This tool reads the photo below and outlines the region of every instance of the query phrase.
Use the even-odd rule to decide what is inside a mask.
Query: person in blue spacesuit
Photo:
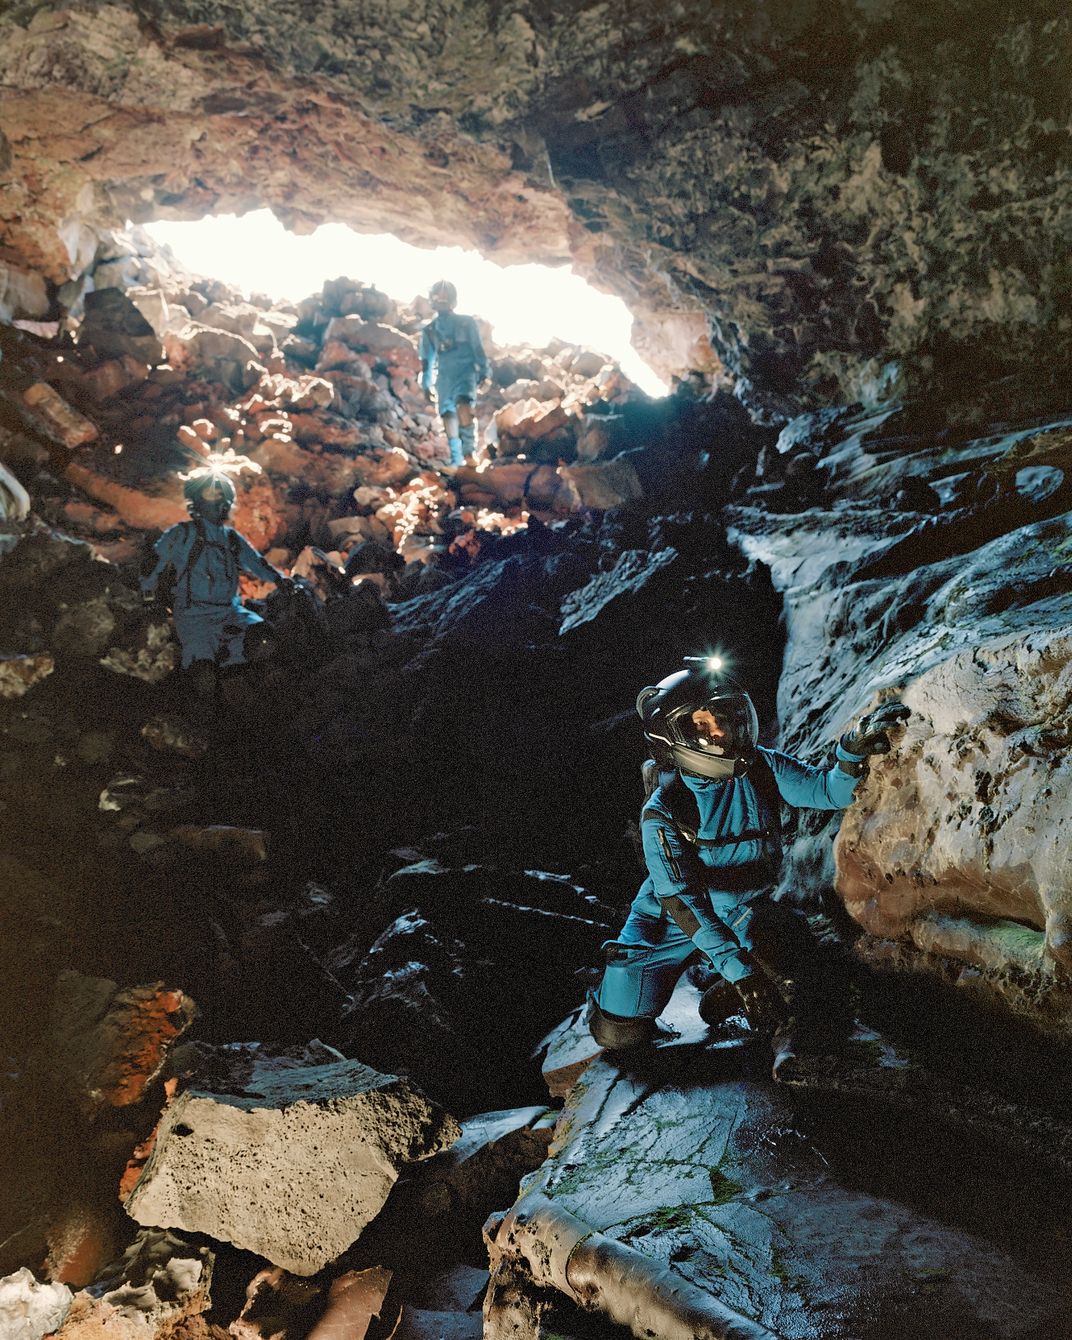
[[[434,377],[437,405],[450,450],[450,465],[457,466],[474,455],[476,427],[474,404],[478,388],[489,375],[489,365],[475,319],[455,313],[457,294],[454,284],[441,279],[429,291],[429,300],[436,312],[435,318],[422,328],[420,341],[421,387],[430,396]]]
[[[182,647],[182,666],[185,671],[199,663],[222,667],[237,665],[258,657],[267,645],[263,618],[242,605],[238,595],[240,572],[287,588],[291,581],[264,559],[245,537],[225,523],[236,497],[235,485],[227,475],[208,472],[186,479],[184,493],[191,519],[168,528],[155,544],[156,563],[140,582],[144,602],[154,603],[161,581],[168,572],[174,625]]]
[[[698,954],[720,977],[701,1002],[701,1015],[709,1024],[737,1012],[760,1034],[772,1035],[787,1025],[794,1007],[792,980],[800,965],[799,930],[784,929],[795,913],[768,898],[781,858],[780,803],[829,810],[847,808],[870,755],[889,751],[889,732],[908,718],[908,708],[889,702],[863,718],[838,742],[835,765],[824,770],[758,744],[758,720],[749,695],[710,658],[687,658],[686,667],[641,692],[636,705],[655,758],[645,767],[660,779],[642,809],[641,834],[647,876],[633,902],[619,938],[604,945],[606,965],[598,991],[589,997],[587,1024],[597,1044],[615,1051],[655,1041],[662,1034],[657,1021],[683,971]],[[787,1041],[775,1060],[788,1058],[792,1045]]]

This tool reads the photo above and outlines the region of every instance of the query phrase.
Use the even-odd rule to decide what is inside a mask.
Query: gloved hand
[[[734,984],[741,1003],[741,1011],[754,1033],[772,1034],[788,1015],[788,1008],[785,1000],[772,979],[756,965],[748,975]]]
[[[889,733],[901,725],[910,715],[910,709],[901,703],[889,702],[862,717],[856,725],[841,737],[840,746],[845,752],[860,756],[867,756],[889,752],[891,747]]]

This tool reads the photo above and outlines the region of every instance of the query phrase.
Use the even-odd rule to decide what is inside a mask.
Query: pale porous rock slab
[[[311,1065],[291,1058],[254,1055],[234,1083],[216,1084],[217,1092],[192,1085],[176,1098],[163,1116],[153,1152],[125,1207],[137,1222],[201,1232],[254,1252],[297,1275],[312,1275],[352,1244],[383,1205],[403,1166],[449,1148],[461,1131],[457,1123],[406,1080],[379,1073],[353,1060]]]
[[[483,1331],[488,1340],[531,1340],[556,1293],[582,1309],[598,1312],[639,1337],[658,1335],[661,1340],[758,1340],[776,1335],[805,1340],[874,1340],[896,1334],[938,1340],[955,1335],[985,1335],[991,1340],[1063,1333],[1067,1320],[1068,1262],[1051,1243],[1065,1212],[1062,1192],[1035,1199],[1026,1211],[1019,1190],[1006,1191],[986,1155],[957,1143],[930,1150],[931,1132],[921,1127],[906,1145],[904,1127],[889,1123],[880,1107],[836,1111],[830,1098],[810,1113],[792,1091],[742,1074],[728,1052],[692,1040],[692,1033],[619,1067],[604,1056],[591,1061],[567,1100],[549,1160],[528,1180],[512,1211],[486,1228],[493,1265]],[[978,1178],[995,1187],[987,1212],[980,1212]]]

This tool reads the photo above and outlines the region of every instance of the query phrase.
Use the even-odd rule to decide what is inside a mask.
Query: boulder
[[[37,382],[23,392],[23,401],[43,424],[49,434],[70,450],[96,439],[100,433],[95,424],[73,409],[54,388],[43,382]]]
[[[987,1155],[959,1130],[944,1140],[933,1130],[945,1114],[929,1107],[906,1127],[903,1105],[892,1118],[880,1105],[825,1096],[823,1123],[808,1122],[796,1093],[749,1076],[741,1050],[727,1041],[704,1044],[695,988],[683,978],[664,1018],[683,1033],[625,1065],[607,1052],[588,1064],[566,1101],[552,1155],[529,1180],[510,1213],[490,1219],[485,1229],[493,1271],[485,1308],[485,1337],[496,1340],[519,1334],[512,1320],[519,1296],[538,1302],[557,1289],[566,1305],[599,1314],[599,1322],[663,1340],[769,1340],[776,1335],[826,1335],[833,1315],[843,1335],[874,1337],[899,1334],[1014,1336],[1060,1334],[1065,1325],[1068,1267],[1022,1254],[1005,1216],[1022,1214],[1022,1185],[1014,1178],[999,1192],[998,1155]],[[1052,1185],[1030,1207],[1031,1232],[1065,1215],[1065,1193]],[[993,1200],[981,1215],[961,1197],[983,1162]],[[926,1188],[911,1189],[894,1171],[907,1146],[924,1163]]]
[[[71,1290],[61,1283],[42,1283],[37,1281],[29,1269],[24,1267],[0,1280],[0,1335],[3,1340],[39,1340],[58,1331],[70,1309],[73,1296]]]
[[[91,1291],[78,1291],[58,1335],[63,1340],[96,1340],[105,1335],[120,1340],[144,1340],[148,1337],[199,1333],[192,1325],[211,1305],[210,1290],[215,1257],[207,1245],[186,1243],[177,1235],[165,1231],[151,1230],[139,1234],[119,1262],[104,1271],[105,1277]]]
[[[119,288],[99,286],[85,295],[85,314],[78,332],[79,343],[89,343],[101,356],[119,358],[129,356],[139,363],[154,365],[163,361],[163,350],[159,336],[131,299]]]
[[[402,1167],[448,1148],[459,1136],[459,1125],[407,1081],[379,1073],[355,1060],[310,1064],[306,1060],[266,1056],[256,1049],[239,1049],[224,1086],[201,1087],[195,1082],[178,1095],[163,1116],[151,1157],[125,1205],[137,1223],[173,1226],[231,1242],[301,1276],[315,1273],[351,1245],[381,1209]]]
[[[88,1118],[106,1109],[127,1107],[140,1101],[150,1083],[160,1075],[170,1049],[189,1027],[196,1011],[193,1002],[180,990],[159,983],[120,989],[115,982],[66,970],[58,978],[54,997],[47,1064],[57,1083]]]

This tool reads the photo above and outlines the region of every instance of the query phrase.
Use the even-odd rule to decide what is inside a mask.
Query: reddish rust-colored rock
[[[338,1340],[341,1336],[349,1340],[364,1340],[374,1320],[382,1317],[386,1335],[393,1335],[400,1305],[395,1306],[393,1320],[383,1311],[393,1271],[382,1267],[373,1267],[365,1270],[347,1272],[334,1280],[329,1289],[327,1306],[322,1317],[310,1332],[307,1340]]]
[[[86,1115],[92,1116],[108,1108],[123,1108],[141,1101],[148,1084],[158,1076],[170,1047],[189,1027],[194,1016],[194,1003],[180,990],[160,983],[120,989],[112,982],[67,971],[61,974],[56,989],[49,1060],[62,1085]]]
[[[29,387],[23,394],[24,402],[42,422],[49,434],[69,449],[73,449],[96,439],[100,435],[97,427],[74,409],[48,383],[38,382]]]

